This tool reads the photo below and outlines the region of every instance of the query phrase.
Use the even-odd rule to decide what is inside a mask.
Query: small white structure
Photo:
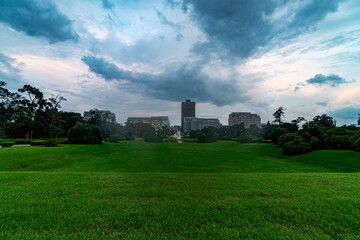
[[[175,134],[174,136],[177,140],[178,143],[182,143],[181,132],[179,129]]]

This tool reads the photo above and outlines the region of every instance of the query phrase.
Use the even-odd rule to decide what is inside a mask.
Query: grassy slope
[[[260,144],[239,144],[235,142],[222,142],[211,144],[178,144],[174,143],[158,144],[132,141],[119,144],[87,145],[67,145],[57,148],[34,147],[12,148],[0,149],[0,171],[24,170],[33,171],[64,171],[129,172],[157,172],[190,173],[245,172],[349,172],[360,171],[360,153],[349,151],[321,151],[309,153],[298,157],[283,157],[280,149],[272,145]]]
[[[360,184],[360,173],[343,173],[360,170],[360,153],[345,151],[319,151],[296,157],[283,157],[280,149],[271,145],[257,144],[239,144],[232,142],[221,142],[214,144],[155,144],[139,142],[126,142],[119,144],[108,144],[88,146],[65,145],[59,148],[31,147],[0,149],[0,238],[17,239],[115,239],[124,238],[137,239],[182,238],[219,239],[252,238],[275,239],[339,239],[360,239]]]

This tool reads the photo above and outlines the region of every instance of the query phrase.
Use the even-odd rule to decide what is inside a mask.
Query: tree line
[[[34,139],[43,139],[42,143],[56,146],[59,138],[67,138],[69,143],[101,143],[104,137],[108,137],[113,133],[121,132],[121,125],[114,123],[106,123],[96,119],[85,122],[79,113],[60,111],[61,106],[60,104],[66,100],[63,96],[58,95],[45,98],[43,92],[37,88],[26,84],[16,92],[12,92],[6,88],[6,83],[0,80],[0,139],[6,138],[13,139],[22,139],[29,144]],[[34,144],[40,143],[34,140]]]
[[[149,124],[141,123],[122,125],[105,121],[101,117],[96,115],[88,121],[84,121],[79,113],[60,111],[61,105],[66,99],[59,95],[46,98],[40,90],[30,85],[25,85],[16,92],[12,92],[5,88],[7,83],[0,81],[0,139],[7,138],[15,139],[21,138],[27,141],[34,139],[43,139],[41,143],[56,147],[59,138],[66,138],[68,143],[81,143],[90,144],[101,143],[105,138],[113,142],[118,142],[122,140],[133,140],[137,138],[141,138],[148,142],[176,141],[172,136],[176,130],[166,127],[156,130]],[[284,154],[295,155],[319,149],[337,149],[360,150],[360,129],[355,125],[337,127],[334,119],[326,114],[319,115],[308,121],[303,117],[299,117],[289,122],[282,121],[285,115],[285,107],[279,107],[273,114],[274,120],[259,128],[255,124],[246,129],[243,123],[232,126],[210,127],[199,130],[192,130],[185,135],[184,141],[192,142],[207,143],[223,140],[237,141],[241,143],[271,142],[283,148]],[[40,143],[33,140],[34,144]]]

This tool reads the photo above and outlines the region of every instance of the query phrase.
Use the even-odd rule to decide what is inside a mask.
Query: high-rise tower
[[[187,117],[195,117],[195,102],[191,102],[191,100],[187,100],[184,102],[182,102],[181,107],[181,128],[184,129],[184,118]]]

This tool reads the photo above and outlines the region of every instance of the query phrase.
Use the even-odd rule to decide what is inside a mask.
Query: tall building
[[[181,128],[184,129],[184,118],[187,117],[195,117],[195,102],[191,102],[191,100],[187,100],[184,102],[182,102],[181,107]]]
[[[211,118],[205,118],[189,117],[185,117],[184,120],[184,130],[200,130],[207,127],[220,127],[221,125],[219,119]]]
[[[154,129],[158,130],[165,126],[170,127],[170,122],[168,117],[166,116],[153,116],[149,117],[128,117],[127,122],[128,123],[132,124],[141,123],[150,124]]]
[[[92,109],[93,110],[86,111],[85,110],[83,119],[86,121],[90,120],[91,118],[98,119],[103,122],[107,122],[114,123],[116,122],[116,118],[115,114],[108,110],[104,110]]]
[[[259,129],[261,126],[261,119],[259,115],[250,113],[251,112],[234,112],[230,114],[229,113],[228,125],[231,126],[243,123],[245,127],[245,128],[249,128],[252,125],[256,125]]]

